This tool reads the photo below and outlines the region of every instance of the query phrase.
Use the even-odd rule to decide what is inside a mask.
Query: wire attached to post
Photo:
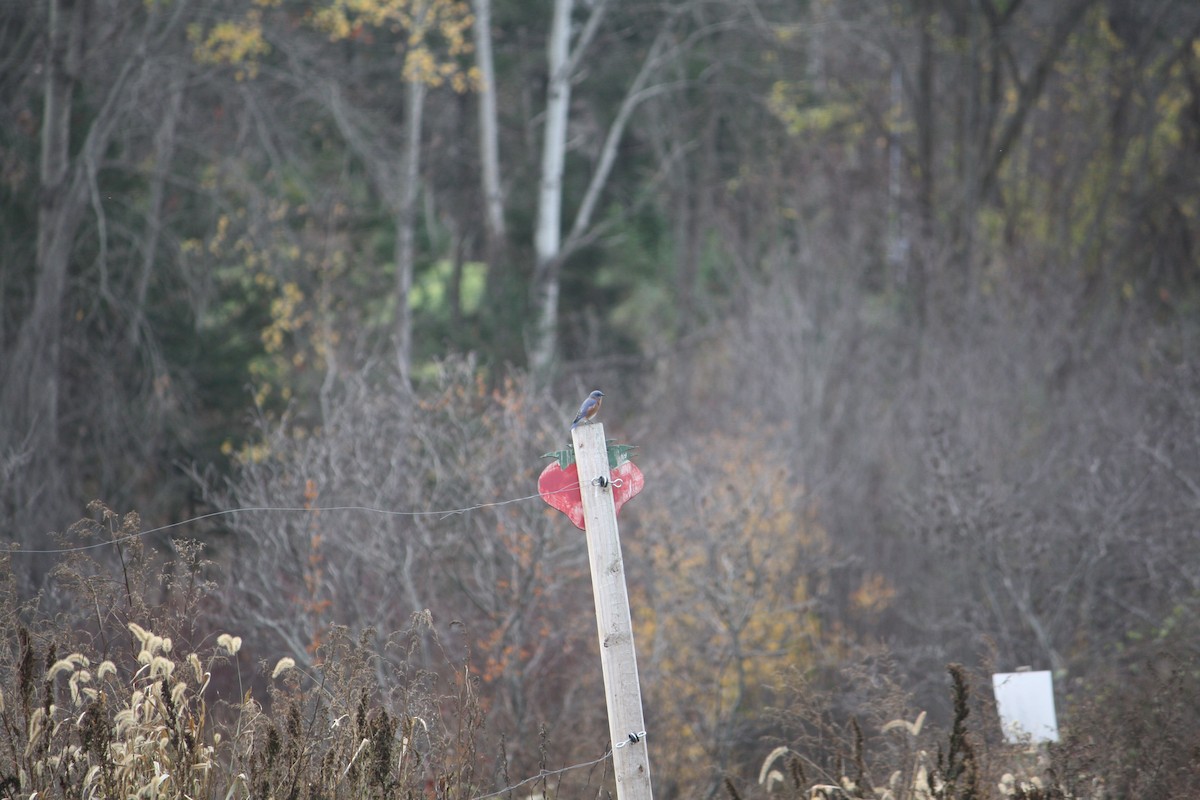
[[[627,741],[618,742],[614,746],[614,748],[621,748],[631,744],[635,744],[640,742],[647,736],[647,732],[643,730],[637,733],[631,732],[627,734]]]
[[[603,489],[610,487],[619,488],[624,485],[624,480],[621,478],[609,479],[607,476],[599,475],[591,481],[592,485],[597,486]]]

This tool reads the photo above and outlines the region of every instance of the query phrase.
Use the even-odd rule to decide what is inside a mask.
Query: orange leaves
[[[528,657],[528,647],[520,647],[514,643],[504,641],[508,631],[503,627],[497,627],[479,641],[477,651],[485,654],[483,660],[483,666],[479,676],[485,684],[493,683],[501,678],[511,670],[515,662]]]

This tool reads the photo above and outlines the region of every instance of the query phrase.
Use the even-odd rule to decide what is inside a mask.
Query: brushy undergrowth
[[[843,693],[859,697],[837,698],[794,675],[786,682],[791,701],[776,713],[776,734],[767,738],[782,741],[761,763],[756,780],[724,782],[729,800],[770,797],[790,800],[1114,800],[1118,798],[1151,797],[1184,800],[1200,796],[1200,659],[1193,653],[1185,658],[1162,658],[1156,669],[1090,682],[1085,694],[1060,715],[1060,741],[1046,744],[1005,743],[992,700],[977,688],[986,677],[955,663],[947,666],[953,712],[948,729],[927,724],[927,715],[907,705],[908,696],[884,672],[849,668],[843,686],[857,687]],[[850,705],[856,713],[840,719],[836,710]]]
[[[47,592],[34,603],[18,604],[13,588],[11,555],[4,567],[5,581],[0,604],[4,633],[0,646],[0,797],[45,798],[467,798],[486,793],[487,776],[476,774],[477,748],[484,717],[469,664],[453,663],[441,648],[428,611],[414,616],[408,629],[391,636],[388,644],[411,657],[383,659],[367,644],[375,635],[354,638],[336,627],[317,653],[315,669],[303,673],[289,656],[270,663],[246,663],[242,639],[232,632],[201,633],[208,567],[195,543],[173,542],[174,559],[149,558],[139,537],[136,514],[122,518],[96,504],[96,519],[78,524],[64,539],[72,543],[113,542],[103,549],[73,553],[56,567]],[[420,667],[432,650],[445,669]],[[426,657],[411,658],[419,647]]]
[[[149,554],[134,513],[122,517],[96,503],[92,515],[64,535],[65,552],[40,597],[20,603],[13,574],[22,555],[7,555],[0,567],[0,798],[287,798],[519,798],[613,797],[606,758],[584,763],[575,784],[547,780],[571,768],[541,772],[532,778],[508,775],[503,738],[496,758],[481,753],[487,704],[467,655],[452,657],[443,646],[428,610],[414,615],[406,629],[381,640],[371,629],[352,636],[346,628],[332,627],[305,669],[288,655],[251,658],[252,645],[210,618],[214,571],[196,542],[170,541],[168,556]],[[786,798],[798,800],[1097,800],[1127,797],[1200,797],[1200,659],[1184,645],[1193,639],[1190,625],[1156,639],[1157,656],[1148,660],[1131,651],[1114,668],[1110,682],[1098,678],[1070,700],[1061,743],[1038,747],[1005,745],[986,693],[971,689],[980,678],[958,664],[948,667],[953,719],[940,730],[913,706],[885,652],[868,658],[835,681],[799,671],[782,676],[776,709],[762,709],[756,743],[743,742],[744,752],[769,752],[725,771],[724,794],[731,798]],[[668,797],[683,797],[668,762],[654,765]]]

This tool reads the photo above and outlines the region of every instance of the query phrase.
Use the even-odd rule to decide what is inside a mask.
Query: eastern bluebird
[[[602,398],[606,396],[601,390],[593,390],[583,402],[571,426],[572,430],[576,428],[581,422],[590,423],[599,411],[602,403]]]

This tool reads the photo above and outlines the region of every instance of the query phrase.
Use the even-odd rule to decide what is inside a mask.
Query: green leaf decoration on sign
[[[565,449],[543,454],[542,458],[552,458],[557,460],[560,468],[565,471],[571,464],[575,462],[575,455],[573,446]]]
[[[608,457],[610,469],[615,469],[630,459],[629,455],[631,451],[636,450],[638,446],[622,444],[616,444],[615,440],[606,440]]]
[[[605,441],[610,469],[615,469],[630,460],[630,453],[634,450],[638,449],[636,445],[616,444],[614,439]],[[560,468],[565,471],[576,460],[573,446],[564,449],[542,454],[541,458],[551,458],[557,460]]]

